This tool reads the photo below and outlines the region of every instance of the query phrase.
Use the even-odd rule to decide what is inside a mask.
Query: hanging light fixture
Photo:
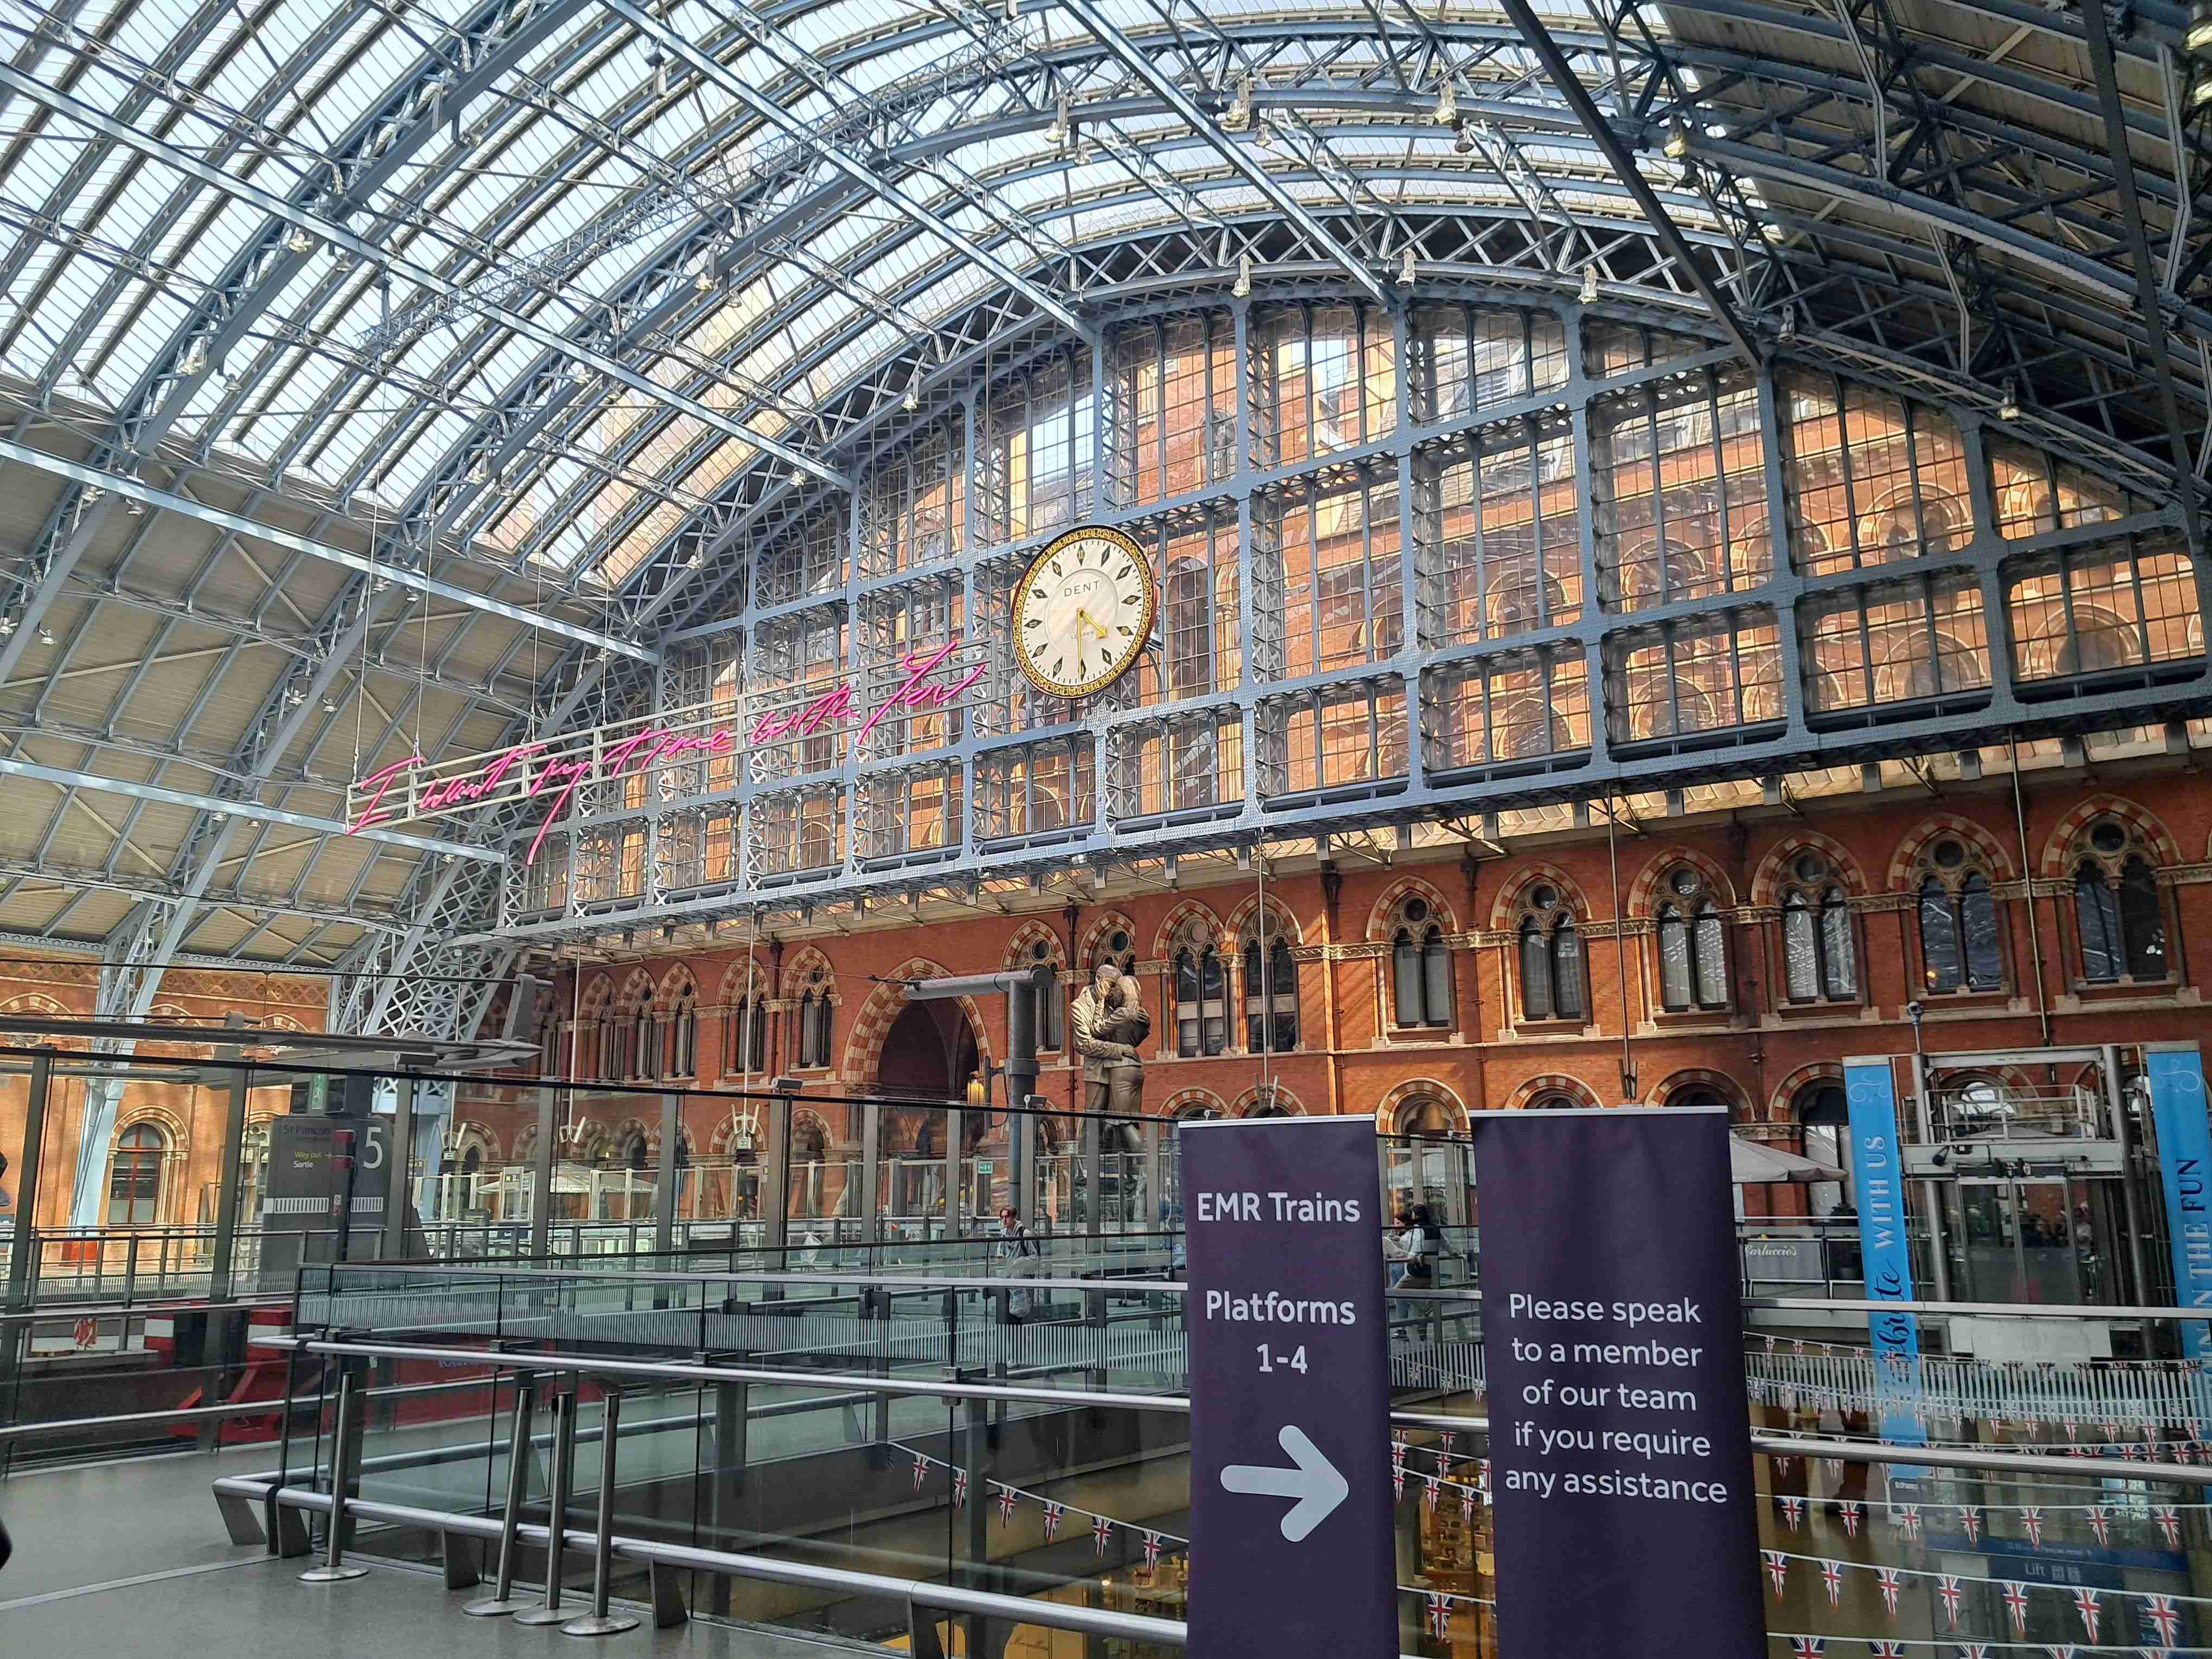
[[[1401,265],[1396,279],[1398,286],[1404,288],[1412,288],[1417,280],[1416,258],[1416,250],[1410,245],[1403,250]]]
[[[902,399],[902,407],[904,411],[910,413],[916,411],[921,407],[917,384],[910,380],[906,386]]]
[[[714,284],[711,267],[711,256],[702,256],[695,274],[693,286],[696,293],[702,295],[712,292]]]
[[[1253,82],[1249,76],[1240,80],[1231,106],[1222,116],[1220,124],[1226,131],[1241,132],[1249,127],[1254,116]]]
[[[1454,126],[1457,125],[1458,116],[1455,83],[1448,77],[1442,84],[1432,116],[1435,124],[1440,126]]]
[[[1798,325],[1793,308],[1784,312],[1778,331],[1778,343],[1785,346],[1794,344],[1798,337]]]
[[[1055,147],[1062,146],[1067,142],[1070,130],[1068,118],[1069,100],[1066,94],[1063,92],[1056,95],[1054,118],[1045,135],[1048,143]]]
[[[204,343],[196,337],[191,344],[179,365],[180,373],[188,375],[198,375],[206,369],[208,360]]]
[[[667,96],[669,88],[669,71],[667,60],[656,46],[648,54],[647,61],[648,66],[653,71],[656,95],[664,99]]]
[[[474,483],[482,484],[489,482],[490,475],[488,461],[480,454],[473,462],[467,474],[468,481]]]
[[[320,709],[326,714],[336,714],[340,707],[339,699],[334,692],[326,690],[320,700]]]
[[[2185,49],[2190,56],[2200,58],[2212,58],[2212,0],[2196,0],[2191,8],[2191,21],[2185,39]]]
[[[2021,407],[2018,398],[2017,383],[2008,377],[2003,383],[2002,397],[1997,411],[1998,419],[2008,422],[2018,420],[2021,414]]]
[[[1454,145],[1455,152],[1462,155],[1471,154],[1478,148],[1471,124],[1462,124],[1457,130]]]
[[[1595,303],[1599,297],[1599,279],[1595,265],[1585,265],[1583,272],[1579,293],[1580,302],[1585,305]]]
[[[1680,119],[1668,123],[1662,143],[1662,153],[1668,160],[1679,161],[1686,156],[1689,149],[1690,136],[1686,127]]]
[[[36,627],[35,635],[38,642],[40,646],[51,647],[56,643],[55,637],[50,628],[42,623]]]
[[[1249,254],[1239,255],[1237,276],[1231,289],[1232,296],[1239,298],[1248,297],[1253,289],[1254,263]]]
[[[568,369],[568,378],[574,383],[580,386],[588,384],[592,376],[591,367],[580,360],[572,360]]]
[[[288,237],[286,242],[288,251],[295,255],[306,255],[312,252],[315,245],[314,239],[303,228],[295,227]]]

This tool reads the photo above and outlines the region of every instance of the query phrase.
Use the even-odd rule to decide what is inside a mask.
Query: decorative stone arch
[[[1695,1087],[1707,1088],[1720,1095],[1729,1107],[1731,1121],[1748,1120],[1753,1109],[1741,1085],[1724,1073],[1705,1068],[1683,1068],[1664,1077],[1648,1094],[1644,1103],[1654,1106],[1663,1106],[1670,1096],[1680,1091]]]
[[[1171,908],[1156,930],[1152,958],[1164,961],[1170,957],[1178,938],[1188,928],[1209,939],[1215,949],[1225,957],[1233,945],[1233,936],[1227,933],[1218,915],[1211,907],[1198,900],[1186,898]]]
[[[796,1149],[805,1131],[811,1130],[818,1135],[826,1155],[839,1146],[839,1139],[821,1112],[811,1107],[799,1106],[792,1113],[790,1131],[792,1147]]]
[[[775,994],[767,964],[757,957],[738,957],[728,965],[721,977],[718,991],[718,1005],[726,1008],[741,1006],[750,991],[765,999]]]
[[[593,976],[586,985],[580,995],[578,1018],[587,1021],[602,1018],[611,1006],[613,996],[613,981],[611,975],[604,973]]]
[[[685,987],[690,988],[696,1002],[698,993],[696,978],[686,965],[679,963],[671,967],[662,977],[657,990],[657,1006],[664,1012],[674,1012]]]
[[[594,1162],[609,1154],[615,1145],[605,1123],[596,1118],[586,1116],[575,1120],[571,1126],[568,1156],[580,1161]]]
[[[820,950],[810,945],[795,952],[784,966],[781,994],[785,1000],[795,1002],[809,988],[817,970],[823,975],[823,988],[833,1006],[842,1004],[835,967]]]
[[[1164,1100],[1156,1115],[1164,1119],[1171,1120],[1192,1116],[1202,1111],[1209,1111],[1218,1116],[1228,1116],[1230,1112],[1228,1103],[1215,1091],[1203,1087],[1193,1086],[1177,1091]]]
[[[2063,878],[2072,873],[2074,845],[2093,823],[2106,817],[2118,820],[2139,834],[2160,868],[2171,867],[2184,861],[2178,842],[2157,815],[2139,805],[2112,794],[2099,794],[2076,805],[2063,817],[2053,830],[2042,853],[2039,872],[2045,878]]]
[[[516,1163],[528,1163],[534,1158],[539,1133],[535,1123],[528,1123],[517,1129],[510,1152],[510,1161]]]
[[[1292,1091],[1278,1081],[1268,1086],[1264,1094],[1268,1097],[1267,1101],[1285,1115],[1304,1116],[1309,1115],[1304,1103]],[[1251,1117],[1263,1103],[1263,1089],[1255,1084],[1239,1095],[1230,1109],[1231,1115],[1239,1118]]]
[[[1132,918],[1126,912],[1110,908],[1094,920],[1083,933],[1074,967],[1087,975],[1094,962],[1104,947],[1104,942],[1116,931],[1127,933],[1131,942],[1131,955],[1135,955],[1138,930]]]
[[[617,1002],[618,1011],[633,1014],[641,1008],[650,1008],[653,1004],[654,988],[651,975],[641,966],[633,969],[624,981]]]
[[[1008,939],[1001,959],[1001,970],[1017,971],[1033,966],[1038,959],[1034,953],[1039,944],[1046,947],[1044,961],[1058,969],[1066,969],[1066,948],[1057,930],[1034,917],[1022,922]]]
[[[1304,943],[1303,930],[1296,916],[1279,900],[1270,897],[1264,902],[1270,921],[1270,939],[1282,938],[1295,947]],[[1262,901],[1256,892],[1239,903],[1225,921],[1224,935],[1233,940],[1242,942],[1247,928],[1254,925]]]
[[[0,1012],[16,1013],[39,1013],[64,1018],[70,1018],[70,1012],[56,999],[40,993],[23,993],[0,1002]]]
[[[1512,1091],[1505,1103],[1506,1109],[1525,1109],[1538,1099],[1552,1094],[1560,1094],[1574,1100],[1579,1107],[1597,1107],[1601,1103],[1594,1091],[1579,1079],[1567,1073],[1543,1074],[1527,1079]]]
[[[1841,844],[1827,836],[1811,830],[1796,830],[1784,836],[1764,857],[1753,877],[1751,903],[1768,908],[1778,904],[1780,887],[1791,876],[1790,865],[1801,855],[1810,851],[1825,859],[1848,897],[1863,897],[1869,890],[1856,860]]]
[[[1522,868],[1501,888],[1492,907],[1489,926],[1492,931],[1505,931],[1516,926],[1528,892],[1540,882],[1558,888],[1563,902],[1579,924],[1591,921],[1593,915],[1588,898],[1578,883],[1561,867],[1547,862],[1532,861]]]
[[[1997,838],[1981,826],[1955,814],[1942,813],[1924,819],[1899,841],[1886,875],[1885,890],[1894,893],[1909,890],[1913,870],[1926,850],[1936,842],[1948,837],[1963,841],[1988,871],[1993,882],[2017,879],[2017,867]]]
[[[450,1133],[449,1139],[456,1164],[471,1146],[482,1151],[487,1164],[501,1161],[501,1140],[496,1132],[488,1124],[479,1120],[471,1118],[458,1120]]]
[[[212,1052],[208,1046],[189,1042],[142,1041],[136,1045],[136,1053],[147,1057],[204,1058]],[[179,1003],[173,1001],[160,1001],[149,1007],[147,1018],[149,1022],[181,1025],[194,1024],[194,1015]]]
[[[1776,1085],[1766,1105],[1765,1121],[1784,1124],[1793,1121],[1794,1103],[1808,1086],[1825,1080],[1841,1085],[1844,1079],[1844,1069],[1839,1062],[1824,1061],[1804,1065],[1789,1073]]]
[[[161,1133],[165,1139],[164,1156],[169,1159],[179,1158],[190,1150],[191,1139],[189,1120],[165,1105],[143,1103],[129,1105],[119,1112],[109,1136],[111,1153],[126,1130],[149,1123]]]
[[[1630,885],[1626,908],[1629,917],[1644,917],[1654,908],[1661,878],[1682,865],[1693,868],[1701,876],[1714,902],[1725,910],[1734,908],[1737,902],[1734,884],[1716,860],[1692,848],[1672,847],[1658,851],[1639,871]]]
[[[635,1139],[641,1140],[647,1149],[648,1162],[658,1141],[658,1129],[634,1114],[626,1117],[615,1125],[610,1134],[609,1146],[617,1156]]]
[[[1370,910],[1364,937],[1370,942],[1388,942],[1391,919],[1401,904],[1408,897],[1417,896],[1425,898],[1430,905],[1432,921],[1448,934],[1456,934],[1461,929],[1455,908],[1434,885],[1415,876],[1404,876],[1391,883],[1382,893]]]
[[[848,1037],[845,1064],[840,1075],[854,1081],[875,1079],[890,1029],[907,1003],[905,981],[946,976],[947,969],[925,958],[913,958],[896,968],[874,986],[855,1018]],[[956,1000],[966,1018],[977,1045],[979,1062],[987,1066],[994,1062],[988,1030],[980,1007],[972,997],[964,995]]]
[[[1375,1112],[1378,1133],[1389,1134],[1399,1133],[1395,1124],[1405,1106],[1416,1100],[1432,1099],[1444,1106],[1454,1119],[1453,1133],[1464,1135],[1469,1132],[1468,1109],[1457,1092],[1448,1085],[1431,1078],[1410,1079],[1392,1087],[1381,1099]]]
[[[265,1028],[303,1034],[308,1030],[301,1021],[290,1016],[280,1013],[273,1013],[263,1017],[262,1024]]]

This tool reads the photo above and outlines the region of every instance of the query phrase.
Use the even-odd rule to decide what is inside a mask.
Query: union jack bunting
[[[1788,1564],[1786,1556],[1779,1551],[1762,1550],[1761,1554],[1769,1573],[1778,1598],[1783,1594],[1785,1585]]]
[[[2161,1647],[2172,1647],[2177,1642],[2179,1632],[2179,1609],[2172,1596],[2152,1594],[2144,1598],[2143,1615],[2156,1626]]]
[[[1092,1528],[1097,1554],[1101,1557],[1105,1554],[1109,1544],[1115,1523],[1109,1518],[1103,1516],[1093,1516]]]
[[[1977,1643],[1959,1644],[1959,1659],[1988,1659],[1990,1644]]]
[[[998,1505],[1002,1517],[1002,1523],[1010,1523],[1018,1503],[1020,1495],[1014,1487],[1001,1485],[999,1488]]]
[[[1819,1659],[1824,1651],[1825,1644],[1824,1638],[1812,1636],[1798,1636],[1790,1638],[1793,1659]]]
[[[1944,1605],[1949,1630],[1957,1630],[1963,1594],[1960,1577],[1956,1575],[1939,1575],[1937,1583],[1937,1592]]]
[[[1820,1565],[1820,1575],[1832,1606],[1839,1605],[1842,1575],[1841,1563],[1832,1559],[1822,1559]]]
[[[1431,1633],[1441,1641],[1449,1638],[1451,1614],[1450,1600],[1445,1594],[1431,1591],[1427,1597],[1428,1622]]]
[[[1479,1461],[1479,1484],[1480,1491],[1486,1495],[1491,1492],[1491,1460],[1485,1458]]]
[[[1975,1505],[1961,1506],[1961,1519],[1962,1526],[1970,1544],[1978,1542],[1981,1522],[1979,1510]]]
[[[1768,1354],[1775,1352],[1777,1345],[1777,1339],[1771,1334],[1765,1334],[1763,1339],[1765,1350]]]
[[[2021,1510],[2022,1521],[2032,1545],[2039,1546],[2043,1521],[2043,1511],[2038,1507],[2027,1507]]]
[[[1437,1507],[1443,1484],[1438,1479],[1433,1476],[1422,1475],[1424,1508],[1431,1514],[1434,1514]]]
[[[1395,1499],[1403,1499],[1407,1473],[1401,1462],[1394,1461],[1391,1473]]]
[[[2093,1644],[2097,1641],[2100,1614],[2097,1590],[2082,1586],[2075,1591],[2073,1599],[2084,1626],[2088,1641]]]
[[[2177,1508],[2170,1505],[2160,1505],[2154,1510],[2154,1517],[2162,1534],[2170,1548],[2179,1548],[2179,1520]]]
[[[1791,1532],[1798,1531],[1805,1513],[1805,1501],[1802,1497],[1785,1496],[1781,1500],[1784,1515]]]
[[[2110,1513],[2107,1506],[2100,1504],[2089,1507],[2087,1517],[2088,1523],[2100,1547],[2109,1546]]]
[[[1786,1479],[1793,1460],[1790,1455],[1778,1455],[1773,1457],[1774,1470],[1778,1478]]]
[[[1055,1539],[1058,1528],[1065,1514],[1065,1506],[1060,1503],[1048,1500],[1043,1504],[1043,1522],[1045,1537],[1049,1541]]]
[[[1875,1569],[1878,1583],[1887,1611],[1893,1621],[1899,1611],[1899,1597],[1901,1583],[1899,1570],[1893,1567],[1882,1566]]]
[[[1869,1646],[1872,1659],[1905,1659],[1905,1651],[1903,1643],[1894,1640],[1869,1640]]]
[[[1462,1484],[1457,1487],[1463,1516],[1471,1517],[1477,1506],[1480,1494],[1477,1488],[1470,1485]]]
[[[1147,1565],[1157,1565],[1162,1551],[1163,1540],[1162,1534],[1156,1531],[1146,1530],[1143,1534],[1143,1547],[1144,1558]]]
[[[969,1477],[965,1470],[956,1469],[953,1473],[952,1496],[953,1505],[957,1509],[963,1508],[969,1493]]]
[[[2076,1650],[2070,1644],[2044,1644],[2044,1651],[2052,1659],[2073,1659]]]
[[[1856,1500],[1844,1500],[1839,1506],[1847,1535],[1855,1538],[1858,1532],[1863,1510],[1863,1504]]]
[[[2006,1582],[2002,1595],[2016,1638],[2024,1637],[2028,1601],[2025,1588],[2017,1583]]]
[[[2105,1419],[2104,1427],[2107,1442],[2117,1442],[2121,1437],[2121,1425],[2115,1419]]]
[[[1441,1433],[1441,1450],[1447,1458],[1451,1455],[1454,1450],[1456,1437],[1455,1431],[1445,1431]]]
[[[2063,1419],[2068,1439],[2074,1442],[2078,1437],[2078,1419],[2069,1416]]]
[[[1821,1462],[1831,1479],[1840,1480],[1844,1470],[1844,1461],[1838,1458],[1824,1458]]]
[[[1917,1539],[1921,1534],[1921,1518],[1919,1506],[1914,1504],[1906,1504],[1900,1506],[1899,1516],[1900,1524],[1905,1534],[1909,1538]]]
[[[915,1455],[912,1466],[912,1469],[915,1489],[918,1492],[926,1480],[930,1466],[930,1460],[924,1455],[917,1452]]]

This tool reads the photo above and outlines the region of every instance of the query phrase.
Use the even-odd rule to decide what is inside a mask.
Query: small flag
[[[1162,1548],[1162,1534],[1156,1531],[1146,1530],[1143,1534],[1143,1549],[1145,1559],[1147,1565],[1156,1565],[1158,1561]]]
[[[1799,1530],[1805,1513],[1805,1501],[1802,1497],[1784,1496],[1781,1500],[1784,1512],[1790,1530],[1794,1533]]]
[[[1844,1460],[1838,1458],[1826,1458],[1821,1461],[1831,1480],[1840,1480],[1844,1469]]]
[[[1449,1457],[1453,1454],[1456,1437],[1455,1431],[1447,1431],[1441,1433],[1441,1448],[1444,1456]]]
[[[2160,1505],[2154,1510],[2155,1520],[2170,1548],[2179,1548],[2179,1522],[2177,1508],[2170,1505]]]
[[[1886,1609],[1893,1621],[1898,1613],[1900,1583],[1899,1570],[1893,1567],[1881,1566],[1875,1569],[1878,1583]]]
[[[1914,1504],[1905,1504],[1900,1507],[1900,1522],[1904,1533],[1908,1538],[1917,1539],[1921,1534],[1921,1520],[1919,1506]]]
[[[920,1491],[927,1474],[930,1465],[928,1458],[923,1454],[918,1452],[915,1455],[912,1468],[915,1491]]]
[[[2172,1647],[2178,1639],[2180,1612],[2173,1597],[2161,1595],[2146,1595],[2143,1614],[2157,1626],[2161,1647]]]
[[[2070,1415],[2063,1419],[2069,1442],[2075,1441],[2078,1437],[2078,1419]]]
[[[1057,1530],[1065,1513],[1065,1506],[1059,1502],[1046,1500],[1043,1508],[1043,1520],[1044,1534],[1048,1541],[1054,1540]]]
[[[1869,1646],[1872,1659],[1905,1659],[1905,1650],[1902,1643],[1895,1640],[1869,1640]]]
[[[1840,1562],[1832,1559],[1823,1559],[1820,1563],[1820,1574],[1832,1606],[1839,1605],[1842,1573]]]
[[[964,1508],[969,1491],[969,1476],[965,1470],[955,1469],[953,1476],[952,1499],[956,1510]]]
[[[2038,1507],[2026,1507],[2021,1511],[2023,1523],[2032,1545],[2039,1547],[2043,1520],[2043,1511]]]
[[[1963,1593],[1960,1577],[1956,1575],[1939,1575],[1937,1589],[1946,1611],[1948,1628],[1955,1632],[1957,1628]]]
[[[1391,1474],[1395,1499],[1402,1500],[1406,1480],[1406,1471],[1401,1462],[1393,1461]]]
[[[1813,1636],[1797,1636],[1791,1638],[1793,1659],[1819,1659],[1824,1651],[1825,1643],[1823,1638]]]
[[[1451,1613],[1450,1599],[1445,1595],[1438,1592],[1430,1592],[1427,1597],[1428,1623],[1432,1634],[1441,1641],[1449,1638]]]
[[[1434,1476],[1422,1475],[1424,1508],[1432,1516],[1436,1511],[1440,1497],[1443,1482]]]
[[[1962,1526],[1970,1544],[1978,1542],[1981,1522],[1981,1518],[1978,1506],[1961,1506],[1961,1517]]]
[[[1863,1504],[1858,1500],[1844,1500],[1840,1504],[1840,1510],[1847,1535],[1855,1538],[1858,1532],[1863,1510]]]
[[[1978,1643],[1960,1644],[1959,1650],[1960,1659],[1988,1659],[1990,1644]]]
[[[2082,1586],[2075,1591],[2074,1601],[2083,1623],[2088,1641],[2093,1644],[2097,1641],[2100,1612],[2097,1590]]]
[[[2071,1644],[2044,1644],[2044,1651],[2052,1659],[2073,1659],[2076,1650]]]
[[[2024,1638],[2028,1602],[2025,1588],[2017,1583],[2007,1582],[2002,1589],[2002,1596],[2008,1613],[2015,1638]]]
[[[1777,1342],[1776,1337],[1771,1334],[1764,1336],[1764,1346],[1766,1352],[1771,1354],[1776,1351]]]
[[[2107,1442],[2116,1442],[2120,1438],[2121,1425],[2116,1419],[2106,1419],[2104,1425]]]
[[[1778,1599],[1783,1595],[1785,1584],[1788,1562],[1785,1555],[1779,1551],[1762,1550],[1761,1554],[1769,1572]]]
[[[1115,1522],[1102,1516],[1093,1517],[1092,1531],[1097,1556],[1103,1557],[1106,1553],[1109,1544]]]
[[[2100,1547],[2109,1546],[2110,1513],[2107,1506],[2100,1504],[2089,1507],[2087,1513],[2087,1522]]]
[[[1010,1523],[1019,1500],[1019,1494],[1015,1488],[1009,1486],[1000,1486],[998,1504],[1002,1518],[1002,1523]]]

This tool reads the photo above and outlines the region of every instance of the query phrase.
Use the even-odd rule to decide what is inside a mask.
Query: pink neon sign
[[[346,827],[349,835],[396,819],[415,819],[468,809],[517,790],[520,799],[545,801],[543,816],[523,862],[533,864],[550,829],[578,788],[588,780],[608,781],[694,757],[730,755],[736,750],[736,733],[726,726],[702,732],[649,724],[604,747],[595,745],[581,754],[548,754],[548,742],[516,745],[408,792],[404,775],[428,763],[422,755],[410,755],[361,778],[349,793],[361,804]],[[909,654],[900,664],[905,678],[867,711],[854,737],[861,742],[885,719],[895,714],[927,713],[949,707],[979,682],[987,668],[981,664],[953,680],[931,679],[957,647],[950,642],[927,655]],[[850,720],[861,709],[849,683],[842,682],[795,708],[763,714],[754,720],[747,734],[751,746],[819,734]],[[395,786],[402,787],[401,811],[388,810],[385,804]]]

